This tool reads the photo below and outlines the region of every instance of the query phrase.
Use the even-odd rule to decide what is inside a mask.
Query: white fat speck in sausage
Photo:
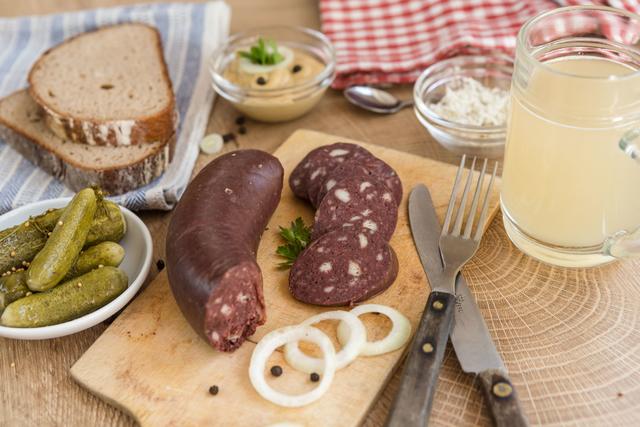
[[[336,198],[342,202],[344,203],[348,203],[351,199],[351,197],[348,191],[344,189],[336,189],[334,193]]]
[[[315,180],[322,172],[323,174],[323,168],[319,168],[315,170],[314,171],[310,176],[310,180]]]
[[[332,270],[332,266],[331,262],[325,262],[321,264],[319,268],[320,272],[326,273],[331,271]]]
[[[358,236],[359,240],[360,248],[364,249],[365,248],[366,248],[368,244],[368,240],[366,236],[364,234],[360,233]]]
[[[363,273],[359,264],[355,262],[350,260],[348,266],[348,274],[355,277],[358,277]]]
[[[368,188],[372,186],[371,182],[367,181],[365,181],[360,184],[359,192],[363,192]]]
[[[349,153],[349,151],[344,149],[334,149],[329,152],[330,156],[335,157],[344,156]]]
[[[233,311],[231,307],[229,305],[225,304],[223,304],[220,310],[221,313],[225,316],[229,316],[232,312]]]
[[[375,233],[378,229],[377,223],[371,220],[365,220],[362,224],[364,228],[366,228],[370,230],[371,232]]]

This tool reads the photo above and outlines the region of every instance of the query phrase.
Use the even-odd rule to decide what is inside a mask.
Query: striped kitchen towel
[[[176,103],[180,119],[178,127],[174,158],[165,174],[143,188],[112,198],[117,202],[133,210],[152,209],[168,210],[174,206],[189,181],[198,153],[198,144],[205,132],[214,96],[207,68],[208,61],[213,52],[226,38],[229,30],[230,10],[223,1],[215,1],[198,4],[183,3],[147,4],[40,16],[0,19],[0,98],[27,86],[27,75],[32,64],[45,50],[71,36],[102,26],[134,21],[147,23],[156,27],[161,34],[165,56],[176,97]],[[22,157],[0,139],[0,214],[29,202],[71,195],[72,191]]]

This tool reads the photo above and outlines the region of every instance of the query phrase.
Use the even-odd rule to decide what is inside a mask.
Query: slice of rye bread
[[[93,146],[65,141],[53,134],[44,122],[44,113],[40,107],[30,96],[27,90],[20,90],[0,100],[0,138],[6,142],[33,163],[63,182],[70,188],[76,191],[88,186],[97,185],[109,194],[116,195],[132,190],[149,183],[164,172],[168,166],[173,146],[174,136],[163,142],[122,147],[102,146]]]
[[[160,35],[154,27],[138,23],[130,23],[105,27],[70,38],[45,52],[36,62],[29,73],[30,93],[34,100],[43,107],[46,113],[46,124],[61,138],[92,145],[128,145],[166,141],[175,131],[175,99],[163,54]]]

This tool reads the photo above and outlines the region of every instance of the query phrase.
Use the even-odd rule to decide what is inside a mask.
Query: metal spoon
[[[395,113],[406,107],[413,106],[413,100],[405,101],[399,100],[393,95],[386,91],[372,87],[366,86],[350,86],[344,90],[343,94],[348,101],[357,106],[372,112],[384,114],[390,114]]]

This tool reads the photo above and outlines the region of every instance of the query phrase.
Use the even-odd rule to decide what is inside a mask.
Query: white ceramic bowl
[[[149,272],[152,254],[152,243],[151,236],[147,227],[134,213],[121,206],[126,223],[127,231],[124,237],[119,243],[125,250],[125,256],[120,267],[127,275],[129,279],[128,288],[120,295],[108,304],[95,311],[73,320],[59,324],[50,326],[33,328],[17,328],[0,326],[0,336],[14,339],[33,340],[54,338],[73,334],[89,328],[109,318],[123,308],[136,294],[143,284]],[[23,206],[0,216],[0,229],[4,229],[20,223],[26,220],[31,216],[38,215],[51,208],[65,207],[72,198],[68,197],[38,202]]]

